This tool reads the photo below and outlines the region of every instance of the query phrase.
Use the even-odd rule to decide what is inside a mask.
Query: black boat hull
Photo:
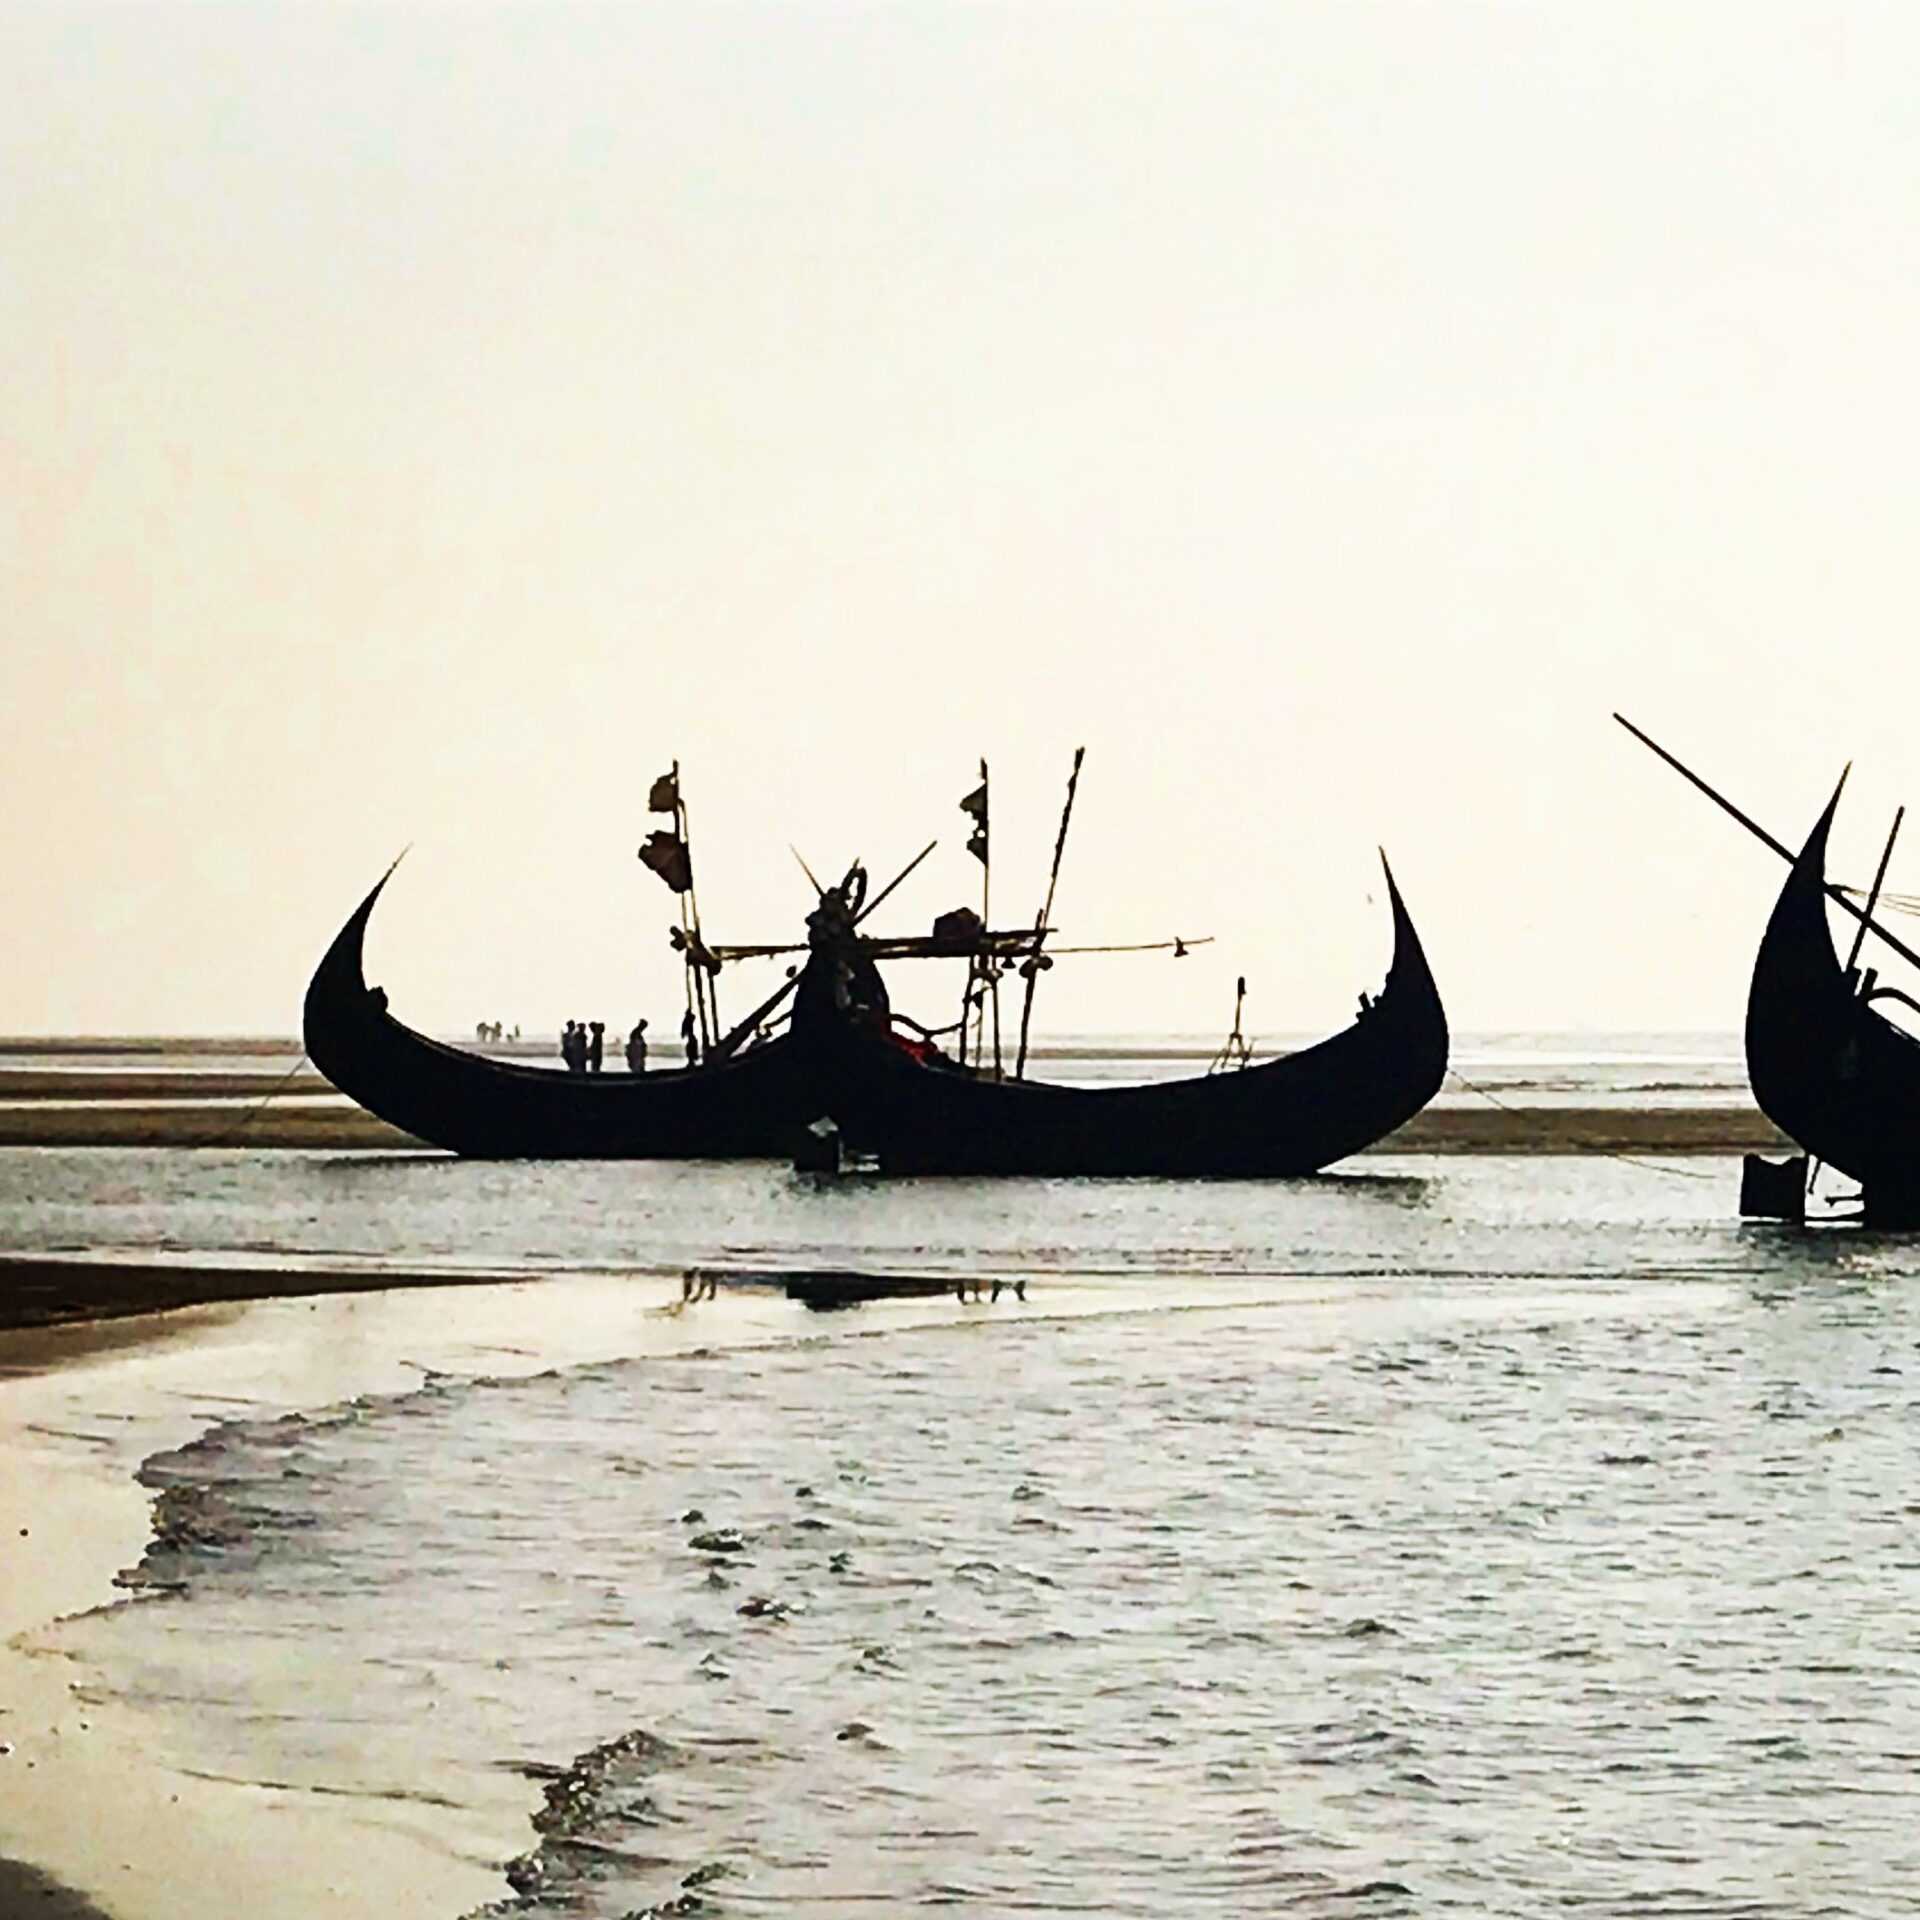
[[[312,978],[304,1008],[304,1044],[313,1063],[332,1084],[371,1112],[431,1145],[479,1158],[689,1158],[786,1157],[812,1112],[811,1076],[799,1071],[798,1050],[790,1039],[778,1038],[712,1068],[584,1075],[491,1059],[429,1039],[390,1016],[383,996],[364,981],[364,929],[387,881],[383,878],[343,927]]]
[[[1389,872],[1395,955],[1382,994],[1348,1030],[1310,1049],[1255,1067],[1151,1086],[1087,1089],[985,1078],[943,1062],[924,1062],[872,1029],[835,1013],[832,963],[817,954],[802,974],[789,1033],[712,1068],[584,1075],[495,1061],[427,1038],[394,1019],[364,977],[364,933],[385,879],[350,917],[316,971],[305,1002],[307,1054],[331,1083],[370,1111],[430,1145],[483,1158],[792,1158],[813,1122],[831,1118],[852,1148],[873,1153],[882,1172],[1074,1176],[1273,1177],[1310,1174],[1377,1142],[1430,1101],[1447,1071],[1448,1034],[1444,1012],[1420,943]]]
[[[1394,956],[1382,994],[1348,1030],[1310,1048],[1266,1064],[1167,1083],[1091,1089],[987,1078],[916,1058],[876,1036],[853,1034],[835,1070],[829,1111],[854,1147],[872,1152],[888,1173],[1066,1176],[1277,1177],[1309,1175],[1378,1142],[1428,1104],[1445,1078],[1449,1040],[1444,1010],[1417,934],[1389,871],[1387,878],[1394,930]]]
[[[1890,1223],[1920,1220],[1920,1045],[1863,1000],[1836,954],[1827,918],[1825,869],[1828,839],[1839,796],[1836,792],[1792,867],[1760,945],[1749,995],[1745,1042],[1750,1083],[1762,1112],[1810,1155],[1861,1184],[1868,1217]]]

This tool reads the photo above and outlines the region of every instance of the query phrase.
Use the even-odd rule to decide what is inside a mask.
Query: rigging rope
[[[1901,914],[1920,915],[1920,895],[1883,891],[1879,898],[1879,906]],[[1867,899],[1868,889],[1843,884],[1839,890],[1850,898]]]

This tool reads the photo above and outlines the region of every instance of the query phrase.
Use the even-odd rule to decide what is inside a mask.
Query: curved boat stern
[[[1388,1010],[1401,1031],[1409,1093],[1424,1088],[1405,1117],[1410,1118],[1434,1099],[1444,1082],[1450,1058],[1450,1034],[1444,1006],[1422,944],[1383,849],[1379,851],[1388,893],[1394,939],[1392,956],[1380,998],[1370,1013],[1375,1017]]]

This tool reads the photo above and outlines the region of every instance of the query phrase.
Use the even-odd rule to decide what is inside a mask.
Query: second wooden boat
[[[1748,1072],[1756,1100],[1769,1119],[1817,1161],[1860,1183],[1865,1218],[1881,1224],[1920,1224],[1920,1043],[1878,1010],[1889,1001],[1920,1011],[1911,997],[1840,961],[1827,921],[1826,850],[1841,791],[1837,788],[1789,872],[1762,939],[1750,987],[1745,1029]]]

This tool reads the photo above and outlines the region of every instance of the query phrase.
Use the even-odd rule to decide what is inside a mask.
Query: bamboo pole
[[[986,999],[991,999],[994,1072],[996,1081],[1004,1077],[1000,995],[1001,970],[997,958],[989,955],[989,964],[985,974],[983,999],[979,1011],[979,1043],[976,1049],[976,1061],[984,1058],[987,1023]],[[980,767],[982,786],[989,789],[983,805],[982,825],[985,832],[987,858],[983,859],[982,900],[983,931],[991,928],[990,897],[991,811],[989,768],[983,756]]]
[[[1904,805],[1897,810],[1866,901],[1863,918],[1856,927],[1846,966],[1846,971],[1850,976],[1857,965],[1871,915],[1878,901],[1881,887],[1904,816]]]
[[[1790,865],[1796,860],[1793,852],[1617,711],[1613,716],[1620,725]],[[1828,897],[1911,964],[1920,967],[1920,954],[1869,916],[1867,912],[1848,897],[1848,890],[1830,881],[1823,881],[1823,889]]]
[[[989,987],[991,960],[980,943],[969,954],[962,1002],[959,1035],[959,1061],[963,1068],[971,1064],[976,1068],[984,1064],[987,1023],[986,1002]],[[975,829],[979,837],[982,874],[981,926],[983,937],[990,924],[990,875],[991,831],[990,778],[987,760],[983,756],[979,762],[981,809]],[[969,834],[968,849],[973,849],[973,834]]]
[[[1077,790],[1077,785],[1086,749],[1080,746],[1075,752],[1053,856],[1046,899],[1035,924],[1033,948],[1025,967],[1025,987],[1014,1078],[1022,1080],[1027,1056],[1031,1016],[1045,937],[1051,926],[1051,915],[1068,830]]]
[[[681,788],[678,758],[672,764],[677,832],[687,856],[688,885],[682,900],[683,935],[689,938],[686,959],[696,1009],[702,1057],[707,1057],[720,1030],[716,985],[699,957],[705,952],[693,872],[689,819]]]
[[[887,886],[863,905],[853,924],[856,928],[874,913],[878,908],[926,859],[938,845],[937,839],[928,843]]]

